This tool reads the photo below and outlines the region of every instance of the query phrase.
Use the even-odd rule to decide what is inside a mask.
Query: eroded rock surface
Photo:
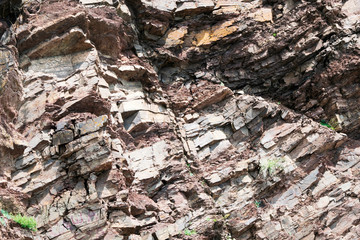
[[[0,223],[0,237],[10,239],[63,240],[67,239],[146,240],[189,239],[359,239],[359,171],[360,167],[359,118],[359,26],[360,14],[358,1],[279,1],[201,0],[187,1],[133,0],[30,1],[21,4],[10,1],[0,1],[0,15],[8,20],[0,21],[0,163],[3,170],[0,174],[0,208],[36,217],[38,232],[29,232],[9,220]]]

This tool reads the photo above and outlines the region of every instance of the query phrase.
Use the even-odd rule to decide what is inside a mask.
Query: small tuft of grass
[[[235,238],[232,238],[231,234],[229,233],[225,236],[226,238],[226,240],[235,240]]]
[[[230,214],[225,214],[227,215],[224,215],[223,219],[225,220],[230,217]]]
[[[196,234],[198,233],[194,230],[185,229],[184,232],[185,235],[187,236],[191,236]]]
[[[333,130],[335,130],[335,129],[332,125],[328,123],[324,120],[321,120],[320,123],[322,126],[325,126]]]
[[[214,218],[212,219],[208,217],[205,219],[208,221],[213,221],[215,224],[217,221],[224,220],[226,221],[230,216],[230,214],[227,214],[225,215],[221,218],[220,219]]]
[[[23,216],[19,214],[17,215],[13,215],[11,216],[12,220],[18,223],[19,223],[22,228],[26,228],[31,230],[33,231],[37,231],[37,229],[36,225],[37,225],[36,221],[34,217]]]
[[[261,207],[262,202],[257,200],[255,200],[254,203],[257,208]]]
[[[4,217],[8,219],[11,219],[11,215],[6,211],[2,209],[1,208],[1,212]]]
[[[189,173],[191,177],[192,176],[194,175],[191,170],[191,166],[188,162],[186,165]]]
[[[6,223],[4,219],[3,217],[4,217],[8,219],[11,219],[16,222],[19,223],[22,228],[26,228],[31,230],[33,231],[37,231],[36,225],[37,225],[36,221],[34,217],[23,216],[20,214],[14,215],[10,214],[6,211],[2,209],[1,209],[0,213],[4,216],[2,217],[0,217],[0,223],[3,223],[1,224],[6,225]]]
[[[0,223],[4,226],[6,226],[6,223],[3,217],[0,217]]]
[[[260,172],[266,177],[267,175],[272,176],[275,172],[277,170],[281,170],[285,167],[283,165],[284,159],[282,158],[277,158],[273,159],[269,159],[265,161],[263,161],[260,165]]]

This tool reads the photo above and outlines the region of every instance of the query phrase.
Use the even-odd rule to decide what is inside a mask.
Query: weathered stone
[[[299,201],[298,197],[302,194],[301,190],[298,186],[295,186],[291,187],[285,192],[284,193],[277,196],[271,202],[277,206],[285,206],[290,209],[295,208],[293,207],[299,203]]]
[[[104,210],[103,209],[91,210],[85,209],[81,209],[76,211],[75,211],[67,215],[67,218],[70,220],[71,224],[80,229],[83,231],[92,230],[96,228],[105,224],[106,222],[106,214]]]
[[[235,131],[236,131],[245,126],[245,122],[243,117],[242,116],[238,116],[237,119],[236,117],[232,123],[232,126],[234,130]]]
[[[101,175],[99,177],[96,182],[96,188],[97,196],[103,199],[108,198],[117,194],[121,188],[121,179],[119,175],[121,175],[114,170],[109,170],[111,171],[107,171]]]
[[[290,156],[294,159],[300,158],[306,155],[311,154],[320,148],[322,144],[324,141],[324,137],[320,136],[318,133],[314,133],[314,134],[307,136],[302,142],[302,143],[297,146],[290,154]]]
[[[186,27],[180,27],[182,28],[171,30],[169,31],[165,37],[165,47],[168,47],[166,48],[172,47],[183,44],[184,41],[183,40],[184,36],[188,33],[188,31]]]
[[[153,180],[159,176],[159,168],[163,168],[164,160],[166,156],[166,151],[168,147],[165,141],[161,141],[156,143],[151,147],[144,148],[125,154],[124,156],[127,160],[129,164],[129,168],[135,172],[135,178],[139,181],[145,181],[149,182],[149,181]]]
[[[312,194],[316,196],[317,194],[321,192],[328,187],[337,182],[337,178],[331,173],[332,172],[326,171],[321,179],[317,185],[312,192]]]
[[[59,132],[58,132],[53,135],[53,137],[52,141],[53,145],[60,145],[65,144],[70,142],[74,139],[74,135],[72,130],[63,130]]]
[[[251,15],[254,19],[255,21],[262,22],[270,21],[271,23],[273,20],[272,13],[272,9],[270,8],[261,8],[253,14]]]
[[[186,130],[186,135],[189,137],[193,137],[197,135],[199,134],[197,133],[199,133],[201,129],[199,124],[195,122],[194,123],[186,124],[183,125],[185,132]]]
[[[348,0],[342,7],[342,11],[346,14],[350,16],[353,15],[360,15],[360,10],[359,1],[357,0]]]
[[[122,102],[119,107],[119,111],[122,113],[132,112],[137,111],[150,111],[155,113],[159,113],[164,112],[164,110],[161,106],[153,104],[148,104],[145,100],[141,99],[137,99],[137,100]]]
[[[289,152],[293,150],[293,149],[299,145],[304,138],[305,136],[304,134],[295,132],[295,133],[292,134],[291,137],[287,138],[285,142],[284,140],[281,145],[281,150],[283,150],[285,152]]]
[[[116,113],[119,112],[119,109],[116,103],[112,103],[111,106],[110,112],[112,113]]]
[[[246,112],[244,118],[245,116],[245,123],[249,123],[258,116],[266,110],[265,108],[249,108]]]
[[[340,155],[340,158],[336,166],[336,168],[340,170],[341,171],[345,171],[357,164],[360,160],[360,148],[351,149],[347,149],[347,148],[343,150]]]
[[[232,94],[232,92],[229,88],[223,87],[224,88],[220,88],[217,90],[212,94],[207,96],[203,99],[202,99],[196,104],[194,106],[195,109],[198,110],[202,109],[210,105],[221,101]]]
[[[41,150],[47,145],[50,143],[50,138],[49,134],[43,133],[39,134],[38,134],[29,141],[28,145],[29,146],[25,149],[24,154],[26,154],[32,150],[33,149],[37,150]]]
[[[32,154],[28,154],[30,155],[21,158],[16,161],[15,165],[16,169],[21,169],[26,167],[34,163],[38,160],[39,160],[40,156],[38,154],[34,153]]]
[[[193,113],[195,114],[189,114],[185,115],[184,120],[185,118],[186,123],[187,121],[188,123],[193,121],[199,118],[199,114],[197,113]]]
[[[76,185],[72,192],[71,190],[71,195],[68,201],[67,205],[67,209],[73,209],[78,207],[82,205],[81,204],[85,202],[87,193],[86,192],[85,186],[83,182],[80,182],[76,184]]]
[[[119,16],[125,20],[129,21],[130,20],[131,20],[132,15],[130,10],[129,9],[126,4],[122,3],[120,3],[117,8],[117,12]]]
[[[111,0],[82,0],[79,2],[85,5],[92,5],[107,4],[112,5],[115,3]]]
[[[265,224],[262,230],[262,232],[266,233],[266,238],[271,239],[273,240],[278,239],[281,228],[281,226],[279,222],[272,221]]]
[[[129,202],[131,214],[135,216],[145,213],[147,211],[159,211],[157,204],[151,199],[145,195],[142,195],[131,192],[129,195],[128,202]]]
[[[124,80],[130,80],[134,78],[139,78],[143,76],[147,70],[147,69],[142,66],[142,65],[135,64],[133,65],[122,65],[119,67],[109,68],[112,70],[122,79],[125,79],[120,82],[127,87],[127,88],[131,86],[131,88],[136,88],[140,87],[141,89],[141,83],[139,82],[127,82]]]
[[[226,168],[221,170],[216,173],[210,174],[212,175],[206,176],[204,177],[207,182],[209,185],[210,186],[215,186],[220,184],[226,181],[231,177],[230,173],[232,172],[232,168]]]
[[[87,146],[92,142],[97,140],[99,137],[99,135],[96,131],[95,133],[91,133],[87,135],[80,137],[80,138],[68,143],[68,144],[65,145],[66,149],[62,156],[65,157],[66,157],[82,149]]]
[[[284,124],[279,126],[268,130],[264,133],[262,138],[261,138],[260,142],[266,149],[270,148],[276,144],[279,138],[285,137],[287,135],[294,131],[297,127],[296,125],[292,124]]]
[[[196,146],[200,147],[201,148],[205,147],[207,145],[226,139],[226,136],[224,132],[220,130],[216,130],[207,133],[202,136],[198,137],[194,140]]]
[[[99,87],[99,91],[101,98],[106,99],[108,99],[111,95],[111,94],[108,88],[103,87]]]
[[[38,80],[34,82],[29,84],[25,92],[25,99],[32,99],[38,96],[38,95],[44,91],[44,87],[41,80]]]
[[[50,40],[43,43],[39,45],[34,49],[30,51],[27,55],[30,59],[35,59],[60,55],[64,55],[76,52],[84,51],[94,46],[87,40],[85,35],[82,29],[75,27],[68,32],[63,35],[59,37],[57,36]]]
[[[251,226],[256,223],[254,222],[258,219],[254,217],[251,218],[246,220],[231,219],[229,222],[229,226],[232,232],[234,237],[238,237],[251,227]]]
[[[207,114],[204,119],[200,118],[196,121],[200,124],[200,126],[206,127],[204,126],[216,126],[222,124],[225,120],[223,116],[219,115],[211,114]]]
[[[96,57],[93,55],[96,54],[92,51],[84,51],[82,52],[75,53],[62,56],[51,56],[37,59],[31,61],[31,65],[29,67],[29,71],[38,72],[36,71],[42,72],[46,74],[53,74],[59,78],[65,78],[69,76],[77,70],[85,70],[90,64],[94,62]]]
[[[141,225],[141,223],[136,219],[131,217],[125,216],[121,216],[112,224],[112,228],[116,229],[122,233],[123,234],[130,234],[135,232]]]
[[[111,228],[109,229],[111,230],[109,230],[104,238],[104,240],[124,240],[125,238],[125,237],[121,235],[117,232]]]
[[[66,223],[62,218],[58,223],[51,228],[50,228],[46,234],[47,237],[51,239],[58,238],[58,239],[65,238],[70,238],[74,236],[74,234],[70,231],[70,227],[71,225]],[[61,238],[58,237],[61,236]]]
[[[102,171],[110,169],[113,161],[113,159],[109,158],[110,152],[110,147],[107,139],[103,139],[98,142],[89,145],[77,152],[68,160],[72,165],[68,168],[71,172],[70,175],[80,175],[88,173],[95,171]]]
[[[104,115],[102,116],[79,123],[76,124],[75,129],[76,134],[74,135],[83,135],[97,131],[106,125],[108,118],[108,116]]]
[[[165,240],[170,238],[170,235],[167,227],[166,227],[164,228],[163,228],[159,230],[155,233],[157,238],[157,239],[161,240]]]
[[[312,232],[314,227],[311,225],[305,225],[307,226],[302,226],[295,235],[294,238],[297,240],[303,239],[309,235],[311,235],[310,238],[309,239],[313,239],[315,238],[311,238],[313,236]]]
[[[164,11],[171,12],[176,9],[177,5],[176,6],[176,1],[172,0],[170,0],[166,2],[164,2],[160,0],[155,0],[150,2],[143,0],[141,0],[142,4],[146,5],[144,6],[149,6],[159,10]]]
[[[125,128],[128,132],[132,132],[141,131],[147,129],[149,126],[149,124],[156,123],[166,123],[170,122],[170,118],[167,115],[163,114],[159,114],[153,113],[149,111],[138,111],[138,112],[126,119],[125,118],[124,124]]]
[[[317,203],[317,207],[321,209],[322,208],[323,208],[327,207],[330,201],[329,197],[327,196],[323,196],[325,197],[320,198],[318,202]]]
[[[317,181],[319,172],[319,169],[317,168],[311,172],[304,178],[296,184],[301,190],[301,191],[305,191],[307,189],[313,184]]]
[[[238,28],[234,26],[233,25],[234,21],[230,19],[230,21],[225,22],[212,27],[208,30],[204,30],[196,34],[195,37],[196,41],[192,43],[197,46],[210,45],[210,44],[219,40],[235,32]],[[219,95],[219,91],[216,97],[218,97],[217,98],[223,94]],[[199,106],[198,109],[200,109]]]
[[[186,15],[192,15],[198,13],[209,11],[211,11],[214,7],[215,6],[213,1],[211,0],[197,0],[193,2],[189,1],[184,1],[179,5],[178,6],[175,12],[176,14],[181,16]]]
[[[46,99],[46,94],[44,93],[32,101],[27,102],[20,108],[19,113],[18,121],[18,125],[21,126],[25,125],[25,124],[33,122],[38,119],[45,113]]]
[[[328,1],[324,4],[314,1],[171,0],[133,0],[29,1],[18,7],[7,0],[0,2],[1,17],[16,23],[11,26],[0,19],[0,125],[0,208],[35,216],[39,229],[36,238],[57,240],[76,239],[142,239],[146,240],[179,238],[234,239],[358,239],[360,235],[359,220],[359,191],[357,177],[360,173],[358,146],[360,113],[358,107],[360,88],[358,83],[360,42],[358,34],[359,13],[356,1]],[[270,178],[259,174],[259,169],[267,159],[281,156],[284,162]],[[6,221],[6,227],[0,222],[0,239],[24,239],[23,235],[12,233],[19,227]],[[330,128],[317,123],[322,119],[328,121]],[[20,200],[24,200],[24,207],[16,208]]]
[[[56,162],[46,169],[32,177],[31,181],[27,184],[24,187],[23,191],[27,193],[38,189],[43,187],[61,177],[65,175],[65,171],[62,171],[62,169],[61,165],[59,161],[54,161]]]

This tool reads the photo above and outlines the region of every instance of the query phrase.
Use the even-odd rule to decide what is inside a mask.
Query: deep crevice
[[[22,1],[20,0],[3,0],[1,1],[0,2],[0,19],[2,19],[8,23],[9,25],[14,24],[22,10]]]

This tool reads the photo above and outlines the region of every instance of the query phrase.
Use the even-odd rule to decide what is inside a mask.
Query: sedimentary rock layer
[[[360,167],[359,96],[360,4],[358,0],[339,1],[314,1],[168,0],[125,0],[30,1],[0,1],[0,42],[0,208],[9,212],[32,216],[36,219],[38,231],[32,232],[24,229],[0,213],[0,238],[48,240],[83,239],[127,240],[205,239],[360,239],[359,222],[360,192],[358,175]]]

